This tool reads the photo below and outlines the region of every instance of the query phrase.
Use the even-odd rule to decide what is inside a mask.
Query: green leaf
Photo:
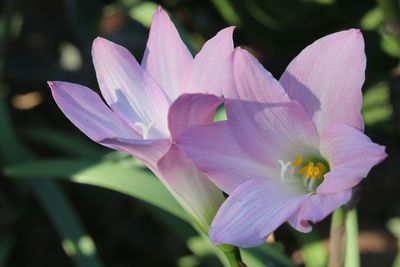
[[[212,0],[212,2],[218,11],[228,24],[233,25],[239,26],[241,24],[241,20],[237,13],[236,12],[233,5],[232,4],[229,0]]]
[[[63,237],[62,244],[63,248],[67,255],[71,257],[77,267],[98,267],[102,265],[96,256],[96,247],[90,236],[86,234],[79,220],[72,207],[61,188],[51,181],[34,179],[31,184],[40,202],[46,211],[58,232]]]
[[[279,22],[274,18],[268,14],[260,7],[258,2],[254,0],[249,0],[244,2],[247,9],[254,19],[267,28],[276,30],[280,27]]]
[[[136,160],[121,153],[111,153],[101,161],[80,158],[76,159],[42,160],[7,167],[4,171],[6,175],[16,178],[20,178],[27,177],[32,175],[49,179],[58,178],[73,182],[97,186],[117,191],[139,199],[155,206],[188,222],[190,222],[187,215],[158,179],[141,165]],[[249,266],[265,266],[264,263],[271,264],[267,266],[285,266],[289,267],[293,266],[292,262],[276,247],[267,244],[258,248],[246,250],[243,250],[245,262],[248,261]],[[215,246],[211,244],[209,240],[203,237],[193,236],[193,232],[185,231],[183,238],[187,238],[189,248],[199,259],[214,255],[224,262],[224,257],[221,251]],[[185,265],[193,262],[194,258],[183,259],[180,264]],[[170,223],[169,227],[173,229],[175,223],[164,218],[162,221]],[[176,230],[182,234],[182,226],[179,226]]]
[[[390,35],[382,31],[380,31],[381,37],[381,42],[380,44],[383,51],[387,54],[393,57],[397,57],[396,58],[400,56],[400,46],[398,41],[396,38],[396,37]]]
[[[187,243],[187,248],[195,255],[186,256],[179,258],[177,263],[179,267],[202,266],[221,266],[221,264],[224,266],[229,267],[228,263],[223,253],[218,247],[211,243],[207,236],[194,224],[190,225],[190,222],[180,220],[179,218],[168,213],[162,210],[149,205],[148,210],[157,220],[165,225],[170,231],[175,233],[178,238]]]
[[[384,21],[384,15],[383,11],[379,7],[375,7],[366,13],[360,22],[360,25],[363,30],[374,30],[378,28]]]
[[[398,255],[397,253],[396,257],[392,266],[395,267],[400,267],[400,252],[398,252]]]
[[[4,170],[5,174],[11,177],[25,177],[34,176],[53,179],[56,178],[62,178],[69,181],[97,186],[120,192],[147,202],[179,217],[184,220],[189,220],[186,214],[176,201],[158,179],[146,169],[137,164],[136,160],[130,157],[116,160],[105,160],[98,162],[86,159],[41,160],[8,167]]]
[[[0,266],[6,266],[8,259],[8,258],[11,253],[14,246],[16,242],[16,233],[11,231],[9,231],[5,232],[1,231],[0,236]]]
[[[35,179],[31,179],[30,184],[36,196],[46,211],[47,214],[63,240],[63,243],[68,242],[74,250],[68,250],[63,246],[65,250],[77,267],[101,267],[102,265],[96,254],[95,246],[92,240],[87,234],[76,215],[69,201],[61,189],[52,181],[42,181]],[[4,101],[0,97],[0,122],[3,127],[0,133],[0,156],[3,160],[3,163],[16,164],[22,161],[33,159],[34,155],[22,145],[16,137],[8,116],[8,112]],[[32,177],[32,173],[27,173],[27,177]]]
[[[250,266],[262,266],[275,267],[273,266],[280,267],[293,267],[295,266],[291,259],[285,255],[281,247],[276,244],[268,244],[266,243],[262,245],[254,248],[246,249],[241,249],[242,254],[244,262]]]
[[[178,259],[177,264],[178,267],[198,267],[200,264],[198,257],[194,255],[190,255],[188,256],[183,256]]]
[[[323,243],[315,228],[312,232],[305,234],[295,231],[294,232],[296,238],[301,246],[301,253],[303,257],[304,261],[304,265],[307,267],[322,267],[326,265],[327,259],[327,254],[324,248]]]
[[[152,19],[152,17],[157,8],[157,4],[153,2],[149,1],[143,1],[143,2],[139,4],[134,6],[129,12],[130,17],[135,20],[142,24],[144,26],[148,28],[150,27]]]
[[[65,131],[51,128],[41,127],[36,127],[34,128],[28,128],[23,130],[23,136],[32,141],[39,143],[40,145],[48,147],[59,151],[64,153],[69,156],[92,157],[96,157],[99,155],[104,154],[104,149],[100,146],[88,141],[89,139],[86,140],[77,136],[71,135],[71,133],[66,133]]]
[[[222,104],[221,106],[219,106],[215,114],[214,118],[214,122],[224,121],[227,120],[227,116],[225,108]]]
[[[246,265],[254,267],[261,267],[268,266],[264,264],[262,260],[253,254],[248,250],[241,249],[241,253],[243,260],[246,264]]]
[[[393,108],[390,102],[390,90],[388,84],[383,82],[380,82],[368,88],[367,89],[363,96],[363,102],[362,113],[366,124],[371,126],[375,124],[383,122],[388,121],[393,118]]]
[[[31,185],[35,194],[46,210],[48,215],[61,237],[65,240],[71,240],[72,245],[77,240],[78,253],[70,256],[77,267],[100,267],[102,266],[95,252],[95,247],[89,236],[85,232],[63,192],[56,184],[51,181],[38,181],[32,180]],[[5,58],[7,42],[9,35],[10,16],[14,13],[14,1],[10,0],[4,2],[2,6],[3,16],[0,16],[0,50],[0,123],[1,127],[0,136],[0,159],[2,164],[14,164],[34,158],[34,156],[18,139],[14,131],[10,118],[7,105],[5,99],[3,78],[5,67]],[[0,246],[1,256],[1,260],[0,265],[3,266],[3,262],[7,262],[7,250],[11,250],[12,236],[8,240],[3,238]],[[79,240],[75,239],[79,236]],[[67,218],[61,216],[68,216]]]
[[[397,238],[397,239],[399,243],[400,237],[400,217],[393,217],[395,218],[391,218],[387,223],[387,227],[390,232]],[[399,248],[393,264],[392,266],[395,267],[400,267],[400,248]]]

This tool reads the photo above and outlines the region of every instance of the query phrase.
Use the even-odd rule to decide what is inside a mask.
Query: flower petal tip
[[[337,33],[338,36],[341,36],[346,38],[356,40],[354,41],[359,41],[363,42],[363,35],[361,30],[357,28],[350,28],[352,29],[345,30]],[[335,35],[334,33],[333,35]]]
[[[92,56],[93,54],[93,53],[102,49],[106,49],[112,47],[119,46],[119,45],[105,38],[101,37],[96,37],[93,42],[92,45]]]
[[[157,12],[162,13],[164,12],[165,14],[165,12],[162,6],[160,5],[158,5],[157,8]]]
[[[48,86],[49,86],[52,91],[56,90],[62,86],[68,84],[67,82],[57,81],[47,81]]]
[[[348,30],[350,32],[358,35],[362,34],[361,30],[357,28],[352,28]]]
[[[233,52],[233,58],[235,58],[235,60],[245,60],[246,57],[251,56],[253,55],[246,49],[242,47],[236,47]]]
[[[381,161],[379,162],[381,162],[387,158],[388,156],[388,154],[386,152],[386,147],[381,145],[380,148],[381,148],[380,159]]]
[[[359,39],[363,40],[363,35],[361,30],[357,28],[352,28],[347,31],[347,34],[355,39]]]
[[[221,30],[221,32],[225,32],[231,35],[232,35],[234,31],[236,28],[236,26],[231,26],[227,27]]]
[[[225,39],[229,40],[232,46],[232,50],[234,49],[233,44],[233,33],[236,27],[234,26],[230,26],[223,29],[218,32],[217,36],[220,36],[224,38]]]
[[[162,19],[168,19],[169,21],[169,16],[168,14],[161,5],[158,5],[156,10],[153,15],[153,19],[152,17],[153,22],[159,18]]]
[[[51,90],[52,88],[53,90],[54,85],[55,87],[55,82],[53,81],[47,81],[47,83]]]
[[[233,53],[236,55],[237,54],[239,54],[245,52],[246,50],[240,46],[239,46],[235,48]]]
[[[97,45],[105,41],[106,41],[106,39],[102,37],[98,36],[93,40],[93,45]]]

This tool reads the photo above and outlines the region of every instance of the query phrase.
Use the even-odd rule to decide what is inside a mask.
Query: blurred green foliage
[[[118,266],[223,266],[224,262],[220,252],[188,224],[185,214],[156,178],[137,161],[123,154],[112,152],[91,142],[70,123],[56,106],[46,85],[46,80],[62,80],[84,84],[95,90],[98,88],[90,56],[91,42],[97,36],[103,36],[128,48],[140,62],[143,53],[152,14],[158,4],[163,5],[176,24],[185,42],[194,53],[221,28],[236,24],[235,43],[250,49],[275,77],[279,77],[290,60],[306,46],[318,38],[333,32],[353,27],[363,29],[368,62],[364,90],[363,113],[368,134],[374,140],[387,146],[389,158],[385,163],[375,168],[358,190],[358,216],[361,231],[359,237],[362,266],[392,266],[397,251],[398,221],[400,214],[400,181],[397,170],[400,157],[399,141],[400,129],[400,8],[397,0],[279,0],[216,0],[206,1],[184,0],[156,1],[126,0],[42,0],[2,0],[0,5],[0,164],[2,171],[0,182],[0,266]],[[241,252],[249,266],[325,266],[327,256],[326,243],[329,221],[324,221],[309,235],[296,234],[284,225],[274,234],[277,242]],[[383,233],[384,244],[371,246],[376,240],[365,239],[363,232]],[[222,108],[215,119],[222,120],[226,118]],[[358,242],[353,235],[349,242]]]

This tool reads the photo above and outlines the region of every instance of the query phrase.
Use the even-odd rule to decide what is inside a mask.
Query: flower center
[[[148,139],[149,132],[151,128],[155,125],[155,122],[150,122],[150,123],[146,125],[145,123],[141,122],[135,122],[134,125],[141,128],[142,132],[142,135],[144,140]]]
[[[298,156],[292,161],[286,162],[286,163],[281,160],[277,161],[281,164],[281,173],[280,171],[281,180],[288,183],[302,183],[307,190],[314,193],[316,189],[323,181],[324,174],[328,171],[329,167],[328,163],[323,160],[318,159],[314,158],[310,158],[306,161],[303,156]]]

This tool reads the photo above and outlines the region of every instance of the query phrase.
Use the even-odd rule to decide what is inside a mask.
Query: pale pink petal
[[[93,44],[92,52],[94,64],[100,88],[105,99],[109,106],[121,116],[129,125],[141,132],[141,128],[134,124],[140,122],[146,125],[154,124],[149,134],[149,138],[163,138],[168,137],[167,120],[168,103],[166,98],[162,91],[146,72],[142,70],[131,53],[125,48],[107,40],[102,38],[96,38]]]
[[[121,137],[130,138],[141,137],[137,133],[126,124],[111,110],[107,106],[95,92],[88,88],[80,85],[66,82],[52,81],[47,83],[50,86],[53,97],[59,107],[71,122],[89,137],[93,140],[97,142],[105,138]]]
[[[195,218],[196,222],[200,224],[203,229],[207,230],[219,207],[225,199],[221,191],[204,175],[199,172],[191,160],[187,158],[183,152],[173,145],[166,155],[158,162],[158,170],[161,177],[166,186],[189,214]]]
[[[289,65],[280,80],[281,83],[289,95],[291,99],[299,101],[316,124],[319,132],[323,131],[324,127],[331,123],[344,123],[363,130],[364,125],[361,113],[362,96],[361,92],[361,88],[364,81],[366,62],[363,37],[360,31],[356,29],[349,30],[338,32],[324,37],[318,40],[303,50]]]
[[[293,228],[294,228],[299,231],[304,233],[308,233],[312,231],[312,226],[310,222],[309,221],[301,220],[299,218],[299,212],[298,212],[289,217],[287,221]]]
[[[135,157],[140,159],[152,170],[156,169],[157,162],[163,157],[168,150],[170,146],[170,139],[153,139],[149,140],[137,139],[115,138],[107,138],[100,141],[100,143],[104,145],[123,152],[130,154]]]
[[[289,219],[289,223],[295,228],[299,231],[304,232],[309,232],[313,229],[310,223],[318,223],[331,213],[336,209],[340,207],[350,200],[352,189],[344,191],[335,193],[321,194],[313,194],[304,202],[302,206],[296,214]]]
[[[213,221],[209,234],[210,239],[216,244],[229,244],[241,247],[252,247],[262,244],[270,234],[274,231],[299,209],[303,203],[308,197],[308,193],[300,189],[303,187],[280,182],[279,178],[266,178],[266,180],[251,180],[243,184],[234,191],[222,205]]]
[[[303,144],[307,144],[314,145],[318,144],[318,138],[313,124],[311,120],[298,103],[291,102],[286,93],[279,83],[272,76],[253,56],[243,49],[236,48],[231,62],[232,70],[225,75],[224,87],[224,96],[231,99],[227,100],[225,105],[227,112],[229,125],[234,133],[237,140],[250,155],[258,159],[262,159],[271,168],[279,168],[278,160],[287,160],[286,153],[293,153],[293,148]]]
[[[219,105],[223,103],[222,99],[213,95],[199,94],[185,94],[176,99],[170,107],[168,116],[169,128],[172,138],[179,135],[181,131],[188,127],[200,124],[211,124],[213,121],[215,112]]]
[[[237,47],[231,57],[231,63],[229,66],[231,70],[226,73],[224,84],[223,93],[225,97],[251,101],[256,101],[264,103],[281,103],[290,101],[285,91],[278,81],[274,79],[272,75],[261,65],[255,57],[245,50]]]
[[[183,76],[189,67],[193,60],[191,53],[181,39],[178,32],[165,11],[160,6],[153,16],[149,37],[142,62],[142,66],[160,86],[171,103],[180,94],[179,87]]]
[[[228,119],[228,123],[238,142],[251,157],[256,160],[261,160],[265,164],[272,169],[280,169],[278,161],[290,161],[295,159],[299,154],[311,152],[312,147],[318,147],[319,141],[316,130],[311,120],[302,108],[297,102],[275,103],[264,103],[227,99],[225,103]]]
[[[129,153],[148,162],[152,161],[153,165],[162,155],[160,155],[168,146],[168,140],[142,140],[142,136],[132,129],[111,110],[105,104],[97,94],[88,88],[77,84],[56,81],[48,83],[52,91],[53,96],[57,104],[70,121],[90,138],[96,142],[111,148]]]
[[[374,143],[360,130],[344,124],[332,124],[326,128],[322,134],[320,147],[321,155],[327,159],[329,163],[331,171],[324,176],[324,182],[318,188],[318,193],[328,193],[337,192],[349,189],[358,184],[363,178],[367,176],[372,167],[378,164],[386,158],[385,147]]]
[[[222,88],[223,76],[229,67],[229,63],[228,59],[233,51],[233,43],[232,36],[234,27],[229,27],[222,30],[215,36],[204,44],[203,48],[201,50],[196,56],[192,64],[183,78],[180,91],[187,93],[206,93],[213,94],[218,96],[222,96]]]
[[[252,160],[242,149],[237,143],[233,135],[226,122],[219,122],[214,124],[205,126],[196,126],[189,129],[177,138],[176,143],[194,162],[199,169],[210,177],[211,180],[222,190],[229,193],[235,189],[241,184],[250,179],[263,179],[266,173],[266,169],[263,164]]]

